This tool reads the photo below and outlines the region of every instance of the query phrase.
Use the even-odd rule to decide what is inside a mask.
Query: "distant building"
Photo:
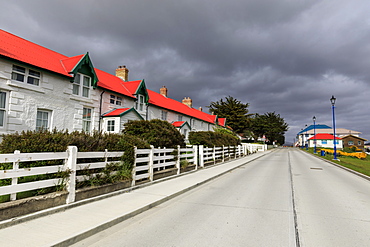
[[[321,148],[334,148],[334,136],[330,134],[322,133],[318,134],[316,134],[316,135],[308,139],[308,145],[309,147],[313,147],[315,146],[314,142],[316,139],[316,147]],[[336,148],[341,149],[343,148],[343,142],[341,138],[335,136]]]
[[[326,125],[315,125],[316,129],[314,131],[314,125],[311,125],[301,130],[297,135],[297,140],[296,146],[304,146],[307,144],[309,139],[314,136],[314,133],[319,134],[329,134],[334,135],[334,131],[333,130],[330,126]],[[343,128],[335,128],[335,133],[337,137],[342,137],[350,135],[358,137],[360,136],[361,132],[352,130],[350,130]]]
[[[342,136],[343,143],[343,147],[348,147],[355,146],[360,149],[363,150],[365,150],[365,146],[364,148],[365,143],[367,140],[363,138],[361,138],[357,136],[352,135],[348,135],[343,137]]]

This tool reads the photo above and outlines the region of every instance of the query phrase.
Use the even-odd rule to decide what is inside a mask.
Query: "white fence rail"
[[[12,154],[0,154],[0,165],[3,167],[12,167],[7,169],[4,168],[0,169],[0,180],[9,180],[10,185],[0,186],[0,196],[6,195],[10,195],[10,200],[17,200],[17,193],[57,186],[65,186],[68,193],[66,204],[76,201],[75,200],[76,183],[88,180],[95,176],[102,175],[101,170],[107,167],[108,164],[115,164],[121,162],[120,159],[124,152],[89,152],[79,152],[75,146],[69,146],[66,152],[50,153],[21,153],[17,150]],[[194,170],[231,159],[233,159],[259,151],[264,151],[268,149],[265,145],[249,144],[232,147],[227,146],[210,148],[201,146],[194,146],[183,148],[154,148],[152,145],[150,149],[135,149],[135,160],[132,172],[132,187],[139,181],[154,181],[154,174],[164,171],[175,171],[176,175],[181,173],[181,164],[192,164]],[[24,178],[41,175],[50,175],[48,179],[27,182]],[[33,167],[36,161],[52,162],[56,164]],[[76,175],[80,171],[92,171],[97,171],[88,175]]]

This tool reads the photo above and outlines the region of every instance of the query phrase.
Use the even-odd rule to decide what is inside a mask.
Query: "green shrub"
[[[219,146],[235,146],[240,144],[240,141],[234,134],[224,133],[220,131],[215,132],[209,131],[203,131],[201,132],[190,132],[189,135],[189,140],[190,144],[195,145],[203,145],[208,147]]]
[[[145,120],[141,120],[131,121],[125,124],[125,128],[123,132],[126,134],[132,135],[140,138],[147,143],[156,147],[164,147],[173,148],[179,145],[183,148],[185,145],[184,138],[178,130],[171,124],[166,121],[161,120],[157,119],[154,119],[149,121]]]

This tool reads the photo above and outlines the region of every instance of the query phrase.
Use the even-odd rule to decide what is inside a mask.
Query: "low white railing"
[[[92,176],[103,175],[98,172],[94,174],[89,173],[89,176],[83,175],[77,175],[77,171],[106,168],[108,164],[120,163],[120,158],[124,152],[95,152],[78,152],[77,147],[73,146],[69,146],[66,152],[44,153],[22,153],[16,151],[12,154],[0,154],[0,165],[11,166],[11,169],[4,169],[0,170],[0,180],[8,179],[12,181],[10,185],[0,186],[0,196],[6,195],[10,195],[10,200],[17,200],[17,193],[22,192],[57,186],[65,186],[68,193],[66,204],[76,201],[75,200],[76,183],[91,179]],[[244,145],[232,147],[227,146],[210,148],[201,145],[182,148],[161,148],[139,149],[135,148],[135,159],[134,166],[132,170],[132,187],[140,180],[154,181],[154,175],[158,172],[170,170],[175,170],[177,175],[181,173],[181,162],[185,162],[193,165],[195,170],[202,168],[206,165],[214,164],[246,155],[259,151],[266,151],[264,145],[250,144]],[[41,175],[48,175],[54,174],[53,178],[45,179],[37,181],[20,183],[19,178]],[[35,167],[27,167],[27,162],[34,162],[36,161],[56,161],[57,165],[50,165]],[[83,161],[88,158],[89,162]],[[90,162],[90,161],[97,159],[96,161]]]

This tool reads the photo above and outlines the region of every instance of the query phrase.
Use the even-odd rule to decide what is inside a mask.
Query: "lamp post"
[[[336,138],[335,127],[335,115],[334,111],[336,98],[335,99],[334,94],[330,100],[332,105],[332,111],[333,127],[333,132],[334,138],[333,136],[334,150],[334,160],[337,160],[336,143],[336,139],[335,141]]]
[[[308,140],[307,127],[307,123],[305,126],[306,131],[305,138],[306,136],[306,140],[305,145],[307,151],[308,149]]]
[[[314,154],[316,154],[316,125],[315,127],[316,118],[317,117],[313,116],[314,130]]]

